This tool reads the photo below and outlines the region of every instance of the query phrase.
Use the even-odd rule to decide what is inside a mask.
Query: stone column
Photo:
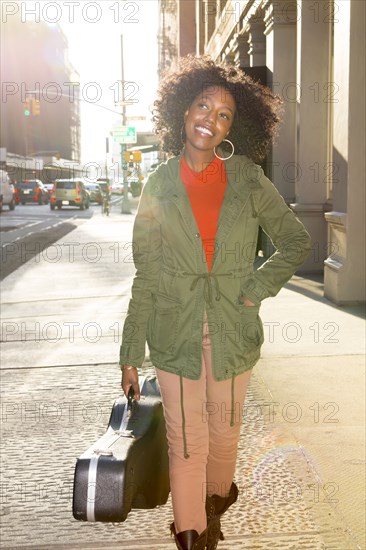
[[[223,61],[229,64],[235,64],[235,55],[234,50],[236,43],[236,35],[234,35],[229,44],[226,48],[224,52],[222,54],[222,61]]]
[[[202,0],[197,0],[196,4],[195,13],[196,35],[196,54],[200,55],[204,53],[205,42],[206,24],[207,17],[206,12],[206,3]]]
[[[250,65],[251,67],[258,66],[265,66],[266,62],[266,43],[264,33],[264,23],[256,19],[253,21],[249,20],[249,27],[248,25],[249,33],[249,47]]]
[[[365,3],[354,0],[348,2],[337,2],[334,27],[334,82],[337,102],[333,105],[333,210],[325,215],[328,227],[329,243],[329,257],[325,260],[324,273],[325,296],[338,304],[344,304],[364,302],[366,298],[365,291],[365,175],[366,171],[365,160],[365,75],[364,67],[365,51]]]
[[[215,26],[217,11],[217,0],[204,0],[204,11],[203,18],[204,16],[205,34],[205,39],[204,44],[206,48],[215,30]]]
[[[281,0],[269,5],[264,14],[266,46],[267,85],[282,98],[284,107],[283,122],[280,128],[280,132],[272,152],[271,164],[268,168],[269,176],[287,202],[295,202],[295,183],[297,175],[296,162],[296,101],[297,97],[296,76],[296,23],[297,17],[296,0]]]
[[[329,88],[330,44],[330,24],[326,9],[329,4],[329,0],[320,0],[314,4],[303,0],[298,3],[297,36],[297,145],[296,157],[297,173],[295,186],[296,202],[291,205],[296,214],[306,226],[312,237],[313,249],[302,269],[303,272],[322,272],[327,250],[327,237],[324,211],[327,210],[328,188],[327,180],[328,176],[329,106],[328,100]],[[321,17],[316,17],[314,6],[319,8]]]
[[[244,34],[239,34],[236,39],[236,42],[234,46],[234,64],[242,68],[249,67],[250,65],[249,45],[248,42],[248,34],[246,33]]]

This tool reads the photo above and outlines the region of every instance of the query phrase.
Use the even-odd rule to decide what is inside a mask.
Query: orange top
[[[209,271],[210,271],[214,252],[214,246],[219,215],[225,192],[227,183],[227,177],[225,169],[224,162],[216,157],[205,169],[200,172],[196,172],[191,169],[186,162],[183,156],[180,171],[181,178],[185,186],[201,237],[204,250]]]

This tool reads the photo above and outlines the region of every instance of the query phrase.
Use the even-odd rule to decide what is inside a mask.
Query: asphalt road
[[[66,235],[95,214],[100,213],[100,205],[91,205],[88,210],[82,211],[72,207],[65,207],[61,210],[51,211],[49,205],[39,205],[27,204],[16,206],[15,210],[4,209],[0,217],[0,241],[1,245],[0,264],[0,280],[2,280],[19,267],[45,250],[52,244]],[[118,198],[113,198],[114,208],[118,207],[119,202]]]

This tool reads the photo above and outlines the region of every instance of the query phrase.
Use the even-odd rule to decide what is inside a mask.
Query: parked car
[[[48,204],[49,200],[48,193],[41,180],[35,179],[27,179],[16,184],[15,197],[17,203],[25,204],[30,202],[31,203],[37,203],[40,205],[44,204]]]
[[[87,196],[87,204],[86,208],[89,208],[91,200],[91,195],[90,190],[85,187],[85,182],[84,185],[85,192]]]
[[[121,182],[115,182],[112,186],[111,190],[112,194],[123,195],[123,191],[124,191],[123,187],[123,183]]]
[[[127,180],[128,188],[128,192],[132,194],[133,197],[137,197],[141,195],[142,187],[142,183],[140,179],[139,178],[129,177]],[[115,182],[112,186],[112,194],[116,194],[123,195],[124,193],[124,183],[122,182]]]
[[[54,185],[53,183],[48,183],[44,184],[44,186],[47,191],[49,198],[50,198]]]
[[[60,209],[64,206],[72,206],[80,208],[82,210],[89,208],[90,198],[89,193],[85,187],[83,180],[75,178],[76,179],[61,179],[55,180],[52,192],[51,191],[50,206],[51,210],[54,210],[56,206]]]
[[[85,188],[89,191],[90,195],[90,202],[95,202],[101,205],[102,201],[102,192],[100,187],[99,184],[93,183],[85,183]]]
[[[110,181],[108,178],[98,178],[96,182],[100,187],[102,192],[105,193],[109,192],[110,194],[112,190],[112,189]]]
[[[15,206],[15,194],[14,196],[15,191],[14,187],[8,174],[5,170],[0,170],[0,213],[2,210],[4,205],[8,206],[9,210],[14,210]]]

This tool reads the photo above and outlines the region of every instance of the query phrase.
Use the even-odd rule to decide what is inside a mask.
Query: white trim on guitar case
[[[86,511],[87,521],[95,522],[95,504],[96,486],[97,466],[100,455],[96,456],[93,456],[90,460],[88,475],[88,480],[87,503],[87,507]]]

